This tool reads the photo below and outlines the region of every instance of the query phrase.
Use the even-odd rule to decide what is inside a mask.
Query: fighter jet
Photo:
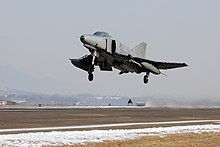
[[[99,66],[101,71],[112,71],[112,66],[120,71],[119,74],[131,73],[135,73],[139,74],[141,73],[145,73],[143,80],[145,84],[148,83],[148,78],[151,73],[157,75],[162,74],[160,70],[164,70],[182,67],[188,66],[186,63],[175,63],[161,62],[145,59],[147,43],[143,42],[136,46],[135,48],[131,49],[120,42],[111,36],[106,32],[98,31],[93,34],[85,34],[80,37],[80,41],[84,44],[82,45],[89,50],[90,54],[82,57],[78,59],[70,59],[71,63],[75,66],[87,72],[88,72],[88,80],[93,82],[93,74],[95,66]]]

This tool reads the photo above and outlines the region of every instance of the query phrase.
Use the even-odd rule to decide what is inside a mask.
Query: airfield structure
[[[131,105],[133,106],[133,103],[131,99],[129,99],[127,104],[128,106]]]
[[[8,89],[6,85],[4,88],[4,100],[0,100],[0,105],[7,105],[7,101],[8,93]]]

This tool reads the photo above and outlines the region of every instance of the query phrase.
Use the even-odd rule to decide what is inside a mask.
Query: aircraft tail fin
[[[144,42],[143,42],[139,44],[133,49],[132,48],[132,53],[133,53],[137,56],[143,58],[145,58],[146,54],[146,50],[147,44]]]

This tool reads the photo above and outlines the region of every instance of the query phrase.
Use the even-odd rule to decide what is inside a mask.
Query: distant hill
[[[135,105],[136,102],[145,102],[147,107],[220,107],[220,99],[218,98],[184,98],[165,96],[149,96],[137,97],[115,96],[109,96],[95,95],[89,94],[67,95],[61,95],[57,94],[51,95],[40,93],[31,92],[22,90],[13,89],[9,89],[8,101],[9,100],[19,103],[21,105],[40,105],[38,104],[47,105],[65,105],[69,106],[78,105],[96,105],[94,106],[101,105],[117,105],[115,106],[122,105],[127,105],[128,100],[131,99]],[[4,90],[0,90],[0,99],[4,99],[3,91]]]
[[[18,96],[22,95],[26,95],[27,96],[39,94],[39,93],[27,91],[14,89],[9,89],[8,92],[9,95],[18,95]],[[2,90],[0,90],[0,95],[4,95],[4,91]]]

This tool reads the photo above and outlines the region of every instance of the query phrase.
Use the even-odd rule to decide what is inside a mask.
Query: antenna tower
[[[8,95],[8,89],[6,85],[4,88],[4,95],[5,101],[7,99]]]

